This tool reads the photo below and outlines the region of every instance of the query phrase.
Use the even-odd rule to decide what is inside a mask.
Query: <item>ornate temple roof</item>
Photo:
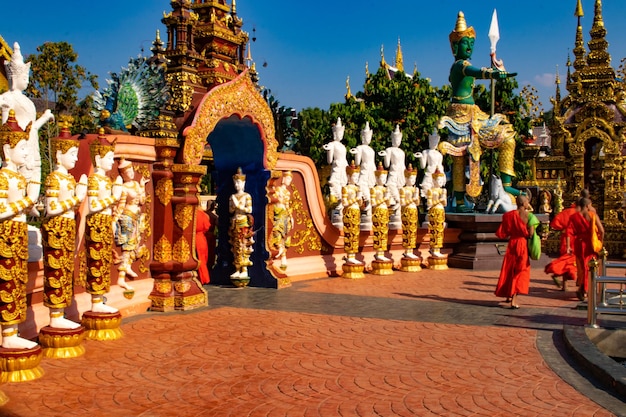
[[[7,91],[9,87],[8,80],[5,71],[4,62],[10,59],[12,55],[12,50],[5,40],[0,35],[0,91]]]

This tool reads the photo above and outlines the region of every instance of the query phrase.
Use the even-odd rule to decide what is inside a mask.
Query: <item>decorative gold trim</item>
[[[179,240],[175,244],[172,251],[173,260],[177,262],[184,262],[191,258],[191,248],[185,236],[181,236]]]
[[[255,124],[259,125],[261,140],[265,143],[267,164],[265,168],[271,169],[275,167],[278,156],[273,115],[267,103],[260,94],[257,88],[250,78],[247,69],[232,81],[215,87],[205,95],[199,107],[191,126],[182,133],[185,137],[183,153],[183,159],[186,164],[199,165],[202,159],[206,139],[220,120],[236,114],[241,118],[250,117]]]
[[[205,174],[207,170],[207,166],[205,165],[200,165],[198,161],[198,165],[182,164],[175,164],[171,167],[171,171],[173,172],[182,173],[194,173]]]
[[[173,193],[173,183],[171,179],[167,178],[162,178],[157,182],[157,186],[155,190],[157,197],[163,206],[167,206],[171,200]]]
[[[168,262],[172,260],[172,248],[171,244],[165,235],[163,235],[154,246],[154,260],[160,263],[164,263]]]
[[[183,230],[187,229],[191,223],[193,219],[193,210],[194,208],[190,205],[184,204],[180,204],[175,207],[174,213],[174,217],[178,226]]]

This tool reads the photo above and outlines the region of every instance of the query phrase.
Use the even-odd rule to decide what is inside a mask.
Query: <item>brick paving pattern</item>
[[[586,312],[577,310],[573,291],[560,292],[541,271],[533,271],[531,295],[520,297],[521,310],[509,310],[493,294],[497,271],[424,271],[417,273],[398,273],[383,277],[370,275],[356,281],[334,278],[297,282],[290,288],[279,290],[208,287],[210,307],[183,313],[150,313],[123,319],[124,339],[104,342],[85,341],[86,354],[80,358],[41,361],[46,374],[40,380],[0,385],[10,401],[0,409],[1,416],[303,416],[610,416],[614,415],[562,380],[544,360],[537,346],[538,332],[557,331],[565,324],[584,324]]]

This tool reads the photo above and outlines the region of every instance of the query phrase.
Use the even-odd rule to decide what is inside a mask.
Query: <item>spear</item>
[[[490,49],[491,67],[499,70],[504,71],[504,66],[502,60],[498,60],[496,57],[496,45],[500,38],[499,29],[496,10],[494,9],[491,22],[489,31],[488,36],[490,40]],[[495,81],[492,77],[490,87],[491,85],[491,116],[495,115]]]

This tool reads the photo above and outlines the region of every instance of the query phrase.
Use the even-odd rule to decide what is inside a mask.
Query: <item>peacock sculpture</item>
[[[102,92],[96,91],[93,95],[93,107],[91,113],[98,120],[101,127],[110,132],[116,132],[133,133],[141,130],[150,122],[157,118],[161,109],[169,98],[169,87],[165,80],[165,66],[154,63],[143,57],[130,59],[128,66],[122,69],[119,74],[110,73],[111,79],[106,80],[108,85]]]

